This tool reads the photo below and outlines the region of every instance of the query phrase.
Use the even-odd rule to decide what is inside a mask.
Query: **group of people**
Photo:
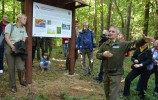
[[[147,88],[147,83],[149,78],[152,73],[155,73],[155,78],[156,76],[155,82],[155,86],[154,95],[158,93],[157,88],[158,90],[157,73],[158,73],[156,63],[158,59],[157,60],[158,55],[156,54],[157,52],[158,43],[157,45],[158,40],[156,40],[152,37],[148,37],[144,36],[144,37],[138,40],[136,40],[132,42],[125,41],[123,34],[120,34],[119,29],[115,26],[110,26],[109,31],[107,30],[103,30],[103,33],[99,42],[99,49],[96,55],[97,58],[101,60],[100,71],[97,77],[93,78],[95,79],[104,82],[104,87],[106,98],[106,100],[117,100],[118,96],[118,93],[123,73],[123,62],[125,57],[129,55],[131,50],[135,50],[135,51],[132,57],[132,60],[134,64],[131,66],[132,69],[127,76],[125,80],[125,85],[123,95],[123,97],[129,97],[130,93],[130,85],[133,79],[139,75],[141,75],[140,79],[137,86],[137,91],[139,91],[139,96],[141,100],[144,100],[145,96],[145,92]],[[76,47],[80,54],[81,54],[83,74],[86,75],[91,75],[93,71],[93,50],[96,46],[95,42],[94,41],[95,37],[93,32],[90,30],[87,22],[83,22],[83,28],[81,32],[78,32],[76,39]],[[149,42],[154,42],[154,47],[151,49],[147,49],[145,45]],[[86,55],[88,56],[89,65],[88,69],[85,64]],[[150,66],[149,68],[147,67]]]
[[[121,82],[123,71],[123,62],[127,52],[131,50],[135,50],[134,55],[133,53],[132,59],[133,63],[131,67],[132,69],[126,77],[125,80],[125,84],[123,94],[123,98],[128,98],[130,94],[130,85],[134,78],[136,78],[139,74],[140,76],[140,78],[138,82],[137,88],[136,88],[139,93],[140,100],[144,100],[147,87],[147,83],[149,78],[152,73],[155,73],[155,89],[153,93],[155,96],[158,92],[157,91],[157,84],[158,86],[157,79],[157,72],[158,74],[157,67],[157,59],[158,55],[157,54],[158,40],[155,41],[155,39],[151,37],[143,37],[142,39],[131,42],[125,41],[119,38],[120,37],[118,28],[115,26],[111,26],[109,30],[108,36],[108,40],[101,45],[96,55],[98,59],[102,60],[103,69],[104,75],[104,87],[106,98],[106,100],[117,100],[118,96],[119,87]],[[154,42],[154,47],[151,49],[147,49],[146,43],[148,43],[149,42]]]
[[[155,41],[153,37],[144,37],[138,40],[131,42],[125,41],[119,33],[119,29],[115,26],[111,26],[109,30],[104,30],[101,36],[101,40],[99,42],[99,49],[96,55],[97,58],[101,60],[100,71],[99,76],[95,78],[98,80],[103,80],[104,84],[104,88],[106,97],[106,100],[117,100],[118,93],[122,77],[123,71],[123,62],[127,52],[131,50],[136,49],[132,57],[133,63],[131,67],[132,69],[127,76],[125,80],[125,85],[123,95],[124,97],[128,97],[130,94],[130,85],[133,79],[139,75],[141,76],[138,82],[137,89],[139,92],[140,99],[144,99],[145,95],[145,92],[147,88],[147,83],[149,78],[152,73],[155,73],[155,86],[154,95],[158,94],[158,40]],[[0,47],[0,73],[3,73],[3,56],[5,50],[5,54],[8,66],[9,78],[9,83],[12,92],[17,92],[15,73],[15,67],[17,68],[19,81],[22,86],[27,86],[27,82],[24,79],[25,67],[24,67],[27,56],[27,52],[21,52],[26,50],[25,42],[26,42],[28,36],[24,25],[25,25],[27,20],[27,16],[23,14],[19,14],[16,20],[16,24],[9,24],[8,17],[4,15],[0,24],[0,32],[1,34],[4,30],[6,43],[3,47]],[[82,67],[84,75],[91,75],[93,71],[93,48],[96,48],[95,37],[93,32],[89,29],[88,22],[84,22],[82,31],[76,35],[76,50],[78,50],[81,55],[82,61]],[[52,54],[45,53],[43,50],[42,55],[42,59],[38,58],[40,61],[40,68],[44,69],[50,64],[49,57]],[[32,42],[34,43],[32,52],[33,56],[32,61],[35,55],[35,50],[39,50],[36,48],[40,48],[39,40],[42,38],[34,38],[36,42]],[[146,43],[154,41],[154,48],[147,48]],[[89,67],[87,68],[85,63],[87,54],[89,61]],[[68,44],[68,41],[64,42]],[[63,55],[66,57],[66,54]]]
[[[9,79],[9,85],[11,89],[12,92],[17,92],[16,80],[15,73],[15,68],[17,68],[17,71],[20,85],[25,86],[27,86],[28,85],[25,79],[24,80],[25,70],[25,62],[27,58],[26,46],[25,42],[26,42],[28,36],[26,30],[25,25],[27,21],[27,16],[24,14],[18,14],[16,18],[16,22],[15,24],[11,23],[9,23],[7,15],[3,15],[2,18],[2,20],[0,24],[0,32],[1,37],[3,37],[3,33],[4,34],[4,42],[1,42],[0,49],[0,74],[2,74],[4,70],[3,61],[4,56],[5,54],[7,65],[8,65]],[[47,51],[41,53],[43,53],[41,60],[39,57],[40,62],[40,66],[42,70],[47,70],[47,69],[50,64],[49,58],[49,54],[48,53],[44,53]],[[33,55],[33,57],[32,62],[34,58],[34,56]],[[35,49],[32,50],[36,50],[36,47]],[[32,51],[33,53],[34,54],[34,51]]]
[[[49,58],[52,57],[52,48],[53,46],[52,41],[52,37],[33,37],[32,40],[32,63],[35,58],[35,54],[37,54],[37,59],[40,63],[39,65],[42,71],[43,73],[43,71],[48,69],[49,68],[51,63]],[[42,54],[41,52],[42,50]]]

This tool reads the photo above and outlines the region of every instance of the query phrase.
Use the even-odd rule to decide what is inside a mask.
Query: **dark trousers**
[[[4,68],[3,64],[4,54],[4,47],[0,47],[0,70],[3,70]]]
[[[147,76],[147,82],[150,77],[150,75],[154,73],[155,75],[155,87],[154,92],[158,92],[158,65],[154,65],[153,69],[152,70],[148,70],[147,74],[146,72]],[[143,83],[143,80],[141,76],[140,77],[137,84],[136,90],[139,91],[140,91],[141,83],[142,81]],[[144,88],[147,89],[147,86]]]
[[[100,71],[98,75],[98,79],[101,80],[103,79],[103,73],[104,75],[103,68],[103,62],[102,60],[100,67]]]
[[[130,94],[130,87],[131,83],[136,77],[140,75],[142,77],[143,81],[144,82],[140,82],[140,87],[141,85],[140,90],[140,91],[139,95],[144,97],[145,96],[144,93],[145,95],[144,91],[146,91],[147,82],[148,78],[148,75],[145,73],[148,73],[148,71],[145,67],[141,67],[143,68],[132,69],[128,74],[125,79],[125,83],[123,95],[125,96],[129,96]]]

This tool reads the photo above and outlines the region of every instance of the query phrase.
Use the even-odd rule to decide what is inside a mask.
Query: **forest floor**
[[[18,89],[17,93],[12,93],[10,90],[8,82],[8,72],[6,63],[5,65],[5,70],[3,74],[0,74],[0,100],[48,100],[103,100],[104,96],[104,94],[103,83],[100,83],[92,79],[96,76],[96,75],[99,69],[100,63],[97,59],[97,63],[93,66],[97,65],[95,69],[95,71],[92,75],[86,76],[82,75],[81,65],[80,61],[81,61],[80,57],[77,61],[75,68],[75,72],[76,76],[68,76],[68,70],[66,70],[65,64],[65,60],[63,57],[62,50],[57,51],[53,51],[53,56],[51,60],[51,66],[48,71],[46,71],[42,72],[39,67],[39,62],[35,59],[33,64],[32,71],[32,83],[30,84],[26,87],[20,85],[17,78],[16,79],[17,85],[17,89]],[[17,74],[16,73],[16,78],[17,76]]]

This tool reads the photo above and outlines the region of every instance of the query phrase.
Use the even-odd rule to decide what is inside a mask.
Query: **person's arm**
[[[11,30],[11,24],[8,24],[5,28],[5,38],[6,42],[10,47],[12,50],[13,51],[15,51],[15,47],[11,41],[11,38],[10,40],[11,37],[10,36],[11,32],[10,34]]]
[[[144,60],[141,64],[144,66],[148,65],[152,63],[152,53],[151,49],[149,49],[145,51],[146,55],[146,57],[145,62]]]
[[[138,59],[137,58],[140,52],[138,47],[134,52],[131,58],[131,60],[134,64],[136,62],[134,61]]]
[[[28,36],[26,30],[25,26],[24,28],[24,35],[22,41],[24,41],[25,42]]]

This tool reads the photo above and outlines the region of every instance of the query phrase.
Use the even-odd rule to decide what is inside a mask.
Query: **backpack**
[[[5,31],[3,31],[0,36],[0,47],[4,47],[5,41]],[[11,26],[10,37],[11,35],[12,31],[13,33],[14,28],[14,24],[10,24]]]

